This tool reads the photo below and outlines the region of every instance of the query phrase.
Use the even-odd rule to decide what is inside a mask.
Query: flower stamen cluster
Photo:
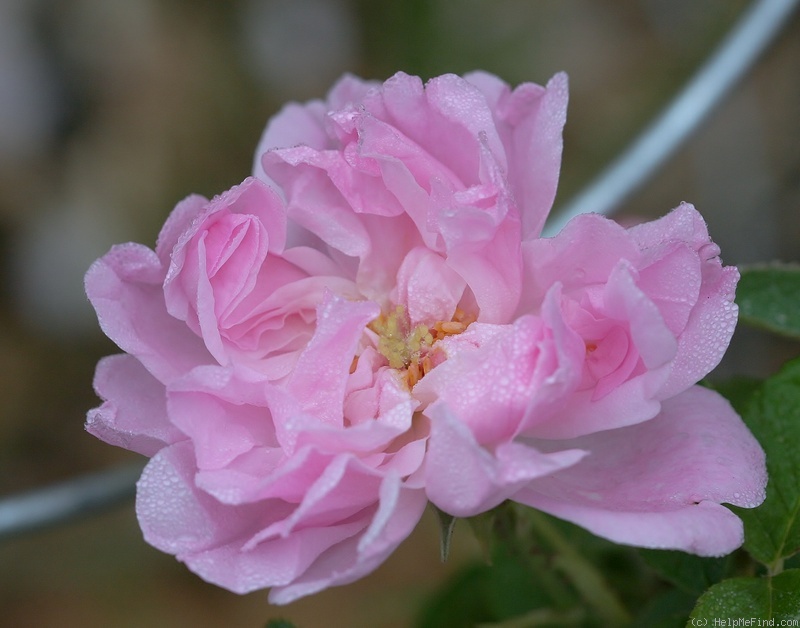
[[[389,367],[400,372],[401,379],[409,390],[436,366],[445,359],[443,354],[435,344],[446,337],[457,335],[464,331],[476,319],[468,315],[460,308],[456,308],[452,319],[436,321],[431,327],[420,323],[412,328],[405,307],[398,305],[388,313],[382,313],[366,327],[377,336],[377,351],[388,360]],[[356,357],[350,370],[354,371],[357,361]]]

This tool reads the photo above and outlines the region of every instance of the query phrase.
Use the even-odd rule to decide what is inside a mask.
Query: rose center
[[[426,374],[445,359],[444,354],[435,344],[445,337],[462,333],[474,320],[457,307],[451,321],[436,321],[431,327],[421,324],[412,327],[403,306],[399,305],[388,313],[383,313],[367,327],[377,335],[377,349],[387,360],[390,367],[399,370],[402,378],[410,389]]]

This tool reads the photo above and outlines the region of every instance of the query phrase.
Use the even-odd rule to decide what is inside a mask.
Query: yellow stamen
[[[377,349],[387,360],[390,367],[401,371],[401,377],[410,389],[435,367],[431,355],[436,350],[433,346],[437,341],[449,336],[461,333],[476,319],[465,314],[461,309],[457,308],[451,321],[437,321],[432,328],[421,324],[411,329],[409,321],[403,306],[398,306],[387,314],[382,314],[367,326],[377,335]],[[355,370],[355,360],[351,368]]]

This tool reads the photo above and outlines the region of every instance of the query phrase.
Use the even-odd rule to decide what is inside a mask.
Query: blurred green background
[[[0,330],[0,496],[137,459],[83,433],[84,412],[98,403],[90,385],[97,358],[117,350],[100,332],[83,294],[82,277],[89,264],[116,242],[133,240],[153,245],[161,224],[176,202],[193,191],[212,197],[248,175],[255,147],[267,119],[286,101],[322,97],[343,71],[381,80],[400,70],[425,77],[484,68],[511,83],[544,82],[557,71],[569,72],[571,91],[559,201],[563,203],[628,143],[703,61],[749,3],[738,0],[241,0],[226,2],[164,0],[5,0],[0,6]],[[466,526],[457,529],[451,561],[439,564],[436,524],[431,516],[376,574],[350,586],[333,589],[279,610],[269,608],[263,592],[240,597],[203,583],[175,561],[144,544],[130,504],[103,516],[0,543],[0,626],[262,626],[269,617],[283,616],[304,627],[409,627],[426,595],[457,569],[480,556]],[[774,45],[696,135],[619,213],[631,219],[659,216],[682,201],[692,201],[705,216],[727,264],[800,259],[800,23],[796,14]],[[796,350],[750,330],[738,332],[718,376],[767,374]]]

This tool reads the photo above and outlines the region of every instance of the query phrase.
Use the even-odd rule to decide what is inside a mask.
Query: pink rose
[[[719,503],[756,504],[765,483],[763,453],[724,400],[693,386],[720,358],[735,321],[735,270],[723,269],[698,214],[685,208],[658,222],[627,231],[602,218],[581,217],[551,241],[537,239],[555,194],[566,105],[566,78],[559,74],[544,87],[526,83],[513,90],[492,75],[442,76],[427,82],[399,73],[381,85],[345,76],[323,102],[289,105],[268,124],[257,153],[254,178],[210,201],[192,196],[178,205],[162,229],[155,252],[137,244],[118,245],[91,267],[85,283],[104,331],[127,353],[101,361],[94,385],[104,404],[89,413],[87,429],[100,438],[151,457],[138,486],[137,513],[147,541],[176,556],[202,577],[238,593],[271,587],[270,599],[280,604],[363,576],[376,568],[412,530],[429,500],[456,517],[484,512],[509,497],[571,520],[621,542],[718,554],[742,542],[739,520]]]
[[[127,353],[100,362],[94,386],[105,403],[88,414],[87,430],[107,441],[152,457],[138,485],[137,513],[147,541],[175,555],[203,578],[240,593],[271,586],[271,600],[280,603],[369,574],[412,531],[428,500],[424,490],[424,462],[430,425],[411,389],[444,357],[436,343],[465,329],[473,321],[509,320],[521,293],[521,232],[537,234],[555,194],[566,102],[566,78],[557,76],[548,88],[527,84],[513,91],[490,75],[476,74],[465,79],[444,75],[423,86],[417,78],[399,74],[381,87],[347,76],[333,89],[328,104],[291,105],[270,123],[259,150],[258,176],[210,201],[193,195],[178,205],[162,229],[155,252],[136,244],[117,246],[92,266],[85,283],[104,331]],[[530,208],[523,217],[516,200]]]

